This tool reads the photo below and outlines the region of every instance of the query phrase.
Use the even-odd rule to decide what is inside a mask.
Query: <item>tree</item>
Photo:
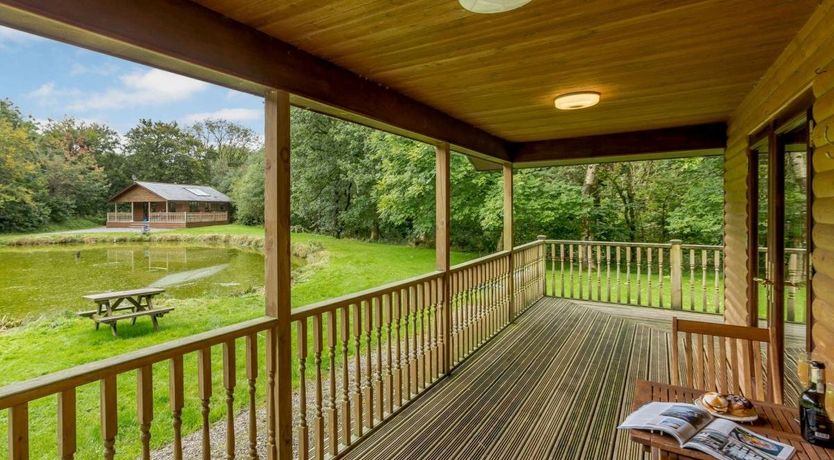
[[[35,146],[30,136],[30,132],[26,127],[19,123],[15,126],[14,121],[7,118],[10,112],[2,111],[0,115],[0,232],[23,231],[34,229],[44,224],[48,216],[48,210],[37,200],[42,184],[37,175],[37,164],[31,159],[34,154]]]
[[[255,154],[248,157],[248,162],[239,178],[232,184],[232,198],[236,207],[236,217],[238,222],[247,225],[261,225],[264,221],[264,159],[263,154]]]
[[[38,159],[41,171],[41,177],[45,180],[46,190],[45,202],[49,208],[50,220],[54,222],[61,222],[72,216],[93,216],[104,211],[110,188],[109,180],[103,169],[97,162],[97,157],[113,155],[118,144],[118,135],[113,131],[103,125],[80,123],[70,117],[61,121],[52,121],[45,127],[39,140],[38,151]]]
[[[191,133],[183,129],[175,122],[162,122],[142,119],[137,126],[128,131],[125,137],[125,170],[137,180],[186,184],[204,184],[209,182],[209,169],[205,160],[206,151],[198,138]]]
[[[234,182],[249,159],[258,150],[260,142],[254,131],[239,124],[226,120],[210,119],[195,123],[190,127],[190,131],[200,142],[205,150],[204,156],[209,163],[209,170],[210,184],[223,192],[229,192]]]

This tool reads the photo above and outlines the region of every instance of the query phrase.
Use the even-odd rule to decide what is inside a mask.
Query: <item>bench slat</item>
[[[145,310],[137,312],[120,315],[101,317],[93,317],[94,320],[99,323],[109,323],[125,319],[130,319],[143,316],[162,316],[175,309],[173,306],[168,308],[161,308],[150,310]]]

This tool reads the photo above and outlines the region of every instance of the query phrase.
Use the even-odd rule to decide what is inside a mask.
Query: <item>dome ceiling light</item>
[[[600,93],[591,91],[585,91],[583,92],[578,92],[563,94],[554,98],[554,104],[557,109],[564,110],[576,110],[591,107],[598,104],[600,99]]]
[[[507,12],[522,7],[532,0],[459,0],[460,5],[465,9],[471,12],[483,14],[489,14]]]

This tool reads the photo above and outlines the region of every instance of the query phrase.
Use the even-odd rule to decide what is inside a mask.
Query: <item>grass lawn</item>
[[[73,218],[59,224],[51,224],[30,232],[20,233],[4,233],[0,234],[0,242],[12,240],[24,236],[29,236],[47,233],[74,230],[81,230],[101,226],[100,222],[84,218]]]
[[[263,297],[259,292],[235,297],[204,298],[170,301],[178,310],[161,321],[161,330],[154,334],[146,318],[140,319],[137,325],[121,327],[119,337],[113,338],[107,330],[95,331],[90,321],[70,314],[36,321],[0,334],[0,386],[224,326],[263,316]],[[327,262],[300,274],[293,289],[291,302],[296,307],[425,273],[434,270],[434,250],[339,239],[307,234],[293,234],[293,243],[319,243],[327,253]],[[101,450],[98,408],[99,389],[97,383],[78,388],[78,458],[95,458]],[[135,372],[118,377],[119,423],[117,445],[120,458],[136,458],[139,430],[136,421]],[[30,439],[32,458],[55,458],[55,397],[48,397],[30,405]],[[154,393],[155,416],[152,433],[152,444],[159,448],[171,441],[171,420],[168,408],[167,362],[154,367]],[[183,433],[192,432],[200,427],[199,402],[197,398],[196,355],[186,355],[186,405],[183,415]],[[243,237],[257,237],[263,234],[263,228],[227,225],[170,231],[162,235],[179,234],[194,236],[222,234]],[[225,416],[222,381],[220,347],[215,347],[213,363],[215,367],[211,419],[218,420]],[[246,399],[243,341],[238,341],[238,385],[236,389],[236,405],[241,408]],[[81,236],[106,242],[124,234],[91,234]],[[457,263],[474,258],[475,254],[452,252],[452,262]],[[0,416],[0,433],[7,430],[7,415],[5,411]],[[262,374],[258,388],[262,401],[265,388],[265,379]],[[0,458],[6,455],[6,443],[0,443]]]

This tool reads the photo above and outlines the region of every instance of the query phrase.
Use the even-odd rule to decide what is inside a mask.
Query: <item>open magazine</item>
[[[682,448],[695,449],[720,459],[733,460],[787,460],[794,454],[795,448],[763,437],[728,420],[714,417],[706,411],[692,404],[651,402],[629,415],[618,428],[623,429],[639,429],[660,431],[674,437]]]

